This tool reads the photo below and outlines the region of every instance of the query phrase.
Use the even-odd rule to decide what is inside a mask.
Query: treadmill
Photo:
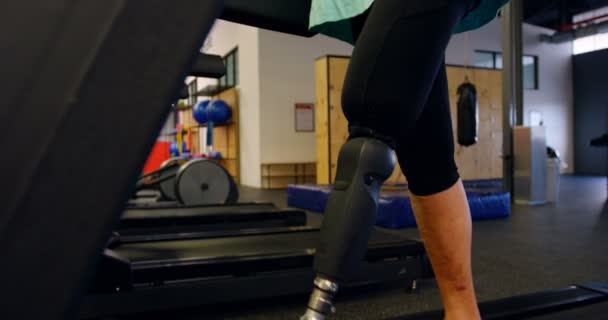
[[[303,210],[279,209],[271,203],[240,203],[228,205],[186,206],[170,202],[134,202],[124,211],[115,235],[104,252],[94,281],[79,311],[79,318],[94,318],[223,303],[307,293],[314,277],[312,265],[319,232],[318,228],[306,226],[306,214]],[[359,274],[349,286],[367,285],[390,281],[402,281],[405,287],[415,286],[415,281],[433,276],[422,242],[376,230],[370,240],[366,260]]]
[[[288,293],[299,288],[296,274],[298,258],[310,260],[313,253],[299,236],[315,238],[310,232],[234,237],[218,239],[190,238],[159,242],[125,243],[107,251],[96,261],[129,195],[129,185],[144,162],[167,112],[166,107],[179,90],[178,86],[216,18],[224,11],[224,19],[302,35],[308,31],[297,26],[311,1],[188,0],[172,2],[163,0],[129,1],[58,1],[51,7],[43,0],[5,0],[0,5],[0,35],[11,49],[4,52],[6,83],[3,93],[6,106],[0,115],[5,125],[0,127],[0,137],[11,137],[17,132],[28,132],[17,139],[4,138],[0,143],[3,150],[10,150],[13,156],[2,158],[5,188],[0,206],[0,255],[6,263],[0,264],[0,281],[5,292],[0,319],[71,319],[79,315],[91,315],[116,301],[125,312],[134,310],[139,297],[147,298],[148,306],[174,300],[173,305],[189,305],[204,298],[223,299],[247,282],[233,282],[233,288],[226,280],[239,277],[260,285],[249,296],[267,296],[268,282]],[[565,318],[600,319],[607,314],[606,284],[577,285],[553,292],[497,301],[494,305],[513,310],[518,306],[522,311],[510,318],[560,319],[560,310]],[[232,276],[217,275],[199,280],[198,266],[209,266],[214,261],[230,263],[239,258],[250,266],[259,261],[260,271],[256,277],[250,277],[249,269],[241,269]],[[390,251],[379,242],[395,245],[391,240],[373,235],[365,266],[375,265],[382,259],[374,254]],[[82,297],[83,282],[96,272],[99,280],[110,270],[109,286],[92,285],[87,296]],[[205,247],[206,241],[220,242],[238,249],[233,256],[227,256],[216,247]],[[396,259],[386,259],[376,276],[383,276]],[[484,311],[488,317],[508,319],[508,310],[504,313]],[[285,268],[279,272],[266,272],[280,261]],[[423,250],[419,242],[403,240],[403,244]],[[285,245],[280,254],[263,251]],[[266,253],[267,260],[246,253],[245,244],[249,253]],[[94,147],[94,152],[83,152],[81,146]],[[302,285],[310,286],[312,277],[310,273]],[[483,310],[492,309],[492,303],[481,304]],[[545,311],[555,311],[547,316],[539,314]],[[177,268],[181,272],[160,272]],[[124,170],[115,170],[117,162]],[[135,120],[139,130],[132,130]],[[263,261],[273,261],[265,267]],[[107,293],[112,288],[119,292]]]
[[[319,228],[306,227],[294,227],[203,232],[144,239],[120,239],[105,250],[94,282],[80,309],[79,318],[95,318],[125,315],[136,313],[242,301],[308,293],[314,276],[312,264],[319,233]],[[422,243],[375,229],[369,242],[365,261],[350,287],[389,282],[400,281],[405,287],[415,285],[416,280],[434,276]]]

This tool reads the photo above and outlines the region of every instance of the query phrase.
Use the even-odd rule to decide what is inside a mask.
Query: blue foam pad
[[[317,185],[289,185],[287,190],[288,206],[318,212],[323,212],[326,206],[330,190],[329,186]]]
[[[511,210],[509,193],[502,191],[500,180],[477,180],[464,182],[473,220],[491,219],[509,217]],[[412,227],[416,225],[406,185],[392,186],[391,190],[381,190],[376,225],[387,228],[397,228]],[[290,185],[287,190],[289,206],[323,213],[332,187],[328,185]]]

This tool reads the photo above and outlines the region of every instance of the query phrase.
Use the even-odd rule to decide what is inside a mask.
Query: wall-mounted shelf
[[[176,111],[181,111],[190,110],[194,107],[192,106],[177,106],[173,109]]]
[[[214,123],[214,150],[220,152],[224,158],[218,161],[228,170],[238,184],[240,181],[240,173],[239,158],[240,154],[239,147],[239,100],[237,88],[228,88],[212,98],[224,100],[232,108],[232,116],[231,120],[225,123]],[[193,117],[191,107],[181,107],[178,111],[178,122],[187,130],[189,129],[191,133],[189,137],[185,135],[184,139],[188,142],[193,153],[201,153],[200,142],[201,127],[206,127],[206,125],[200,125]],[[173,135],[176,135],[174,130]]]
[[[261,173],[262,187],[266,189],[281,189],[285,188],[290,184],[307,184],[316,182],[316,162],[296,162],[292,163],[262,163],[261,168]]]

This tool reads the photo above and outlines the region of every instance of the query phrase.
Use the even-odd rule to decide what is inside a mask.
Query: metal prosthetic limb
[[[329,197],[321,230],[321,238],[315,255],[314,268],[317,275],[306,313],[302,316],[300,320],[323,320],[329,313],[334,311],[333,299],[338,290],[340,284],[348,281],[360,266],[366,252],[368,240],[375,223],[379,191],[384,181],[392,174],[395,164],[395,158],[391,148],[385,143],[375,138],[369,136],[352,138],[343,145],[339,154],[337,172],[333,190]]]

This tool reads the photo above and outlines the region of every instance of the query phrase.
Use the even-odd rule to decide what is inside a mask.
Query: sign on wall
[[[538,111],[530,111],[530,126],[542,126],[543,124],[543,120],[542,113]]]
[[[314,132],[315,128],[314,121],[314,103],[295,103],[295,132]]]

